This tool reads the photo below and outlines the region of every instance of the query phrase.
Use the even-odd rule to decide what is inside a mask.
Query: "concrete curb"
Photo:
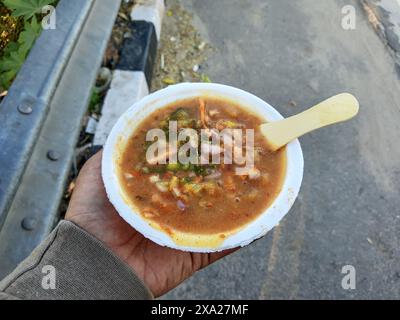
[[[135,103],[148,94],[161,31],[162,20],[165,9],[164,0],[145,0],[136,5],[132,9],[131,16],[132,22],[130,26],[133,35],[124,41],[119,63],[114,71],[109,91],[107,92],[102,109],[102,115],[97,126],[93,143],[95,147],[104,145],[109,134],[113,126],[122,113]]]

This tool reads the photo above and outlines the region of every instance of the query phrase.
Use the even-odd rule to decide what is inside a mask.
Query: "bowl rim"
[[[270,205],[259,216],[236,232],[230,235],[217,247],[209,246],[202,247],[177,245],[166,232],[156,229],[135,210],[132,203],[128,203],[124,198],[123,191],[119,183],[119,176],[117,172],[116,157],[121,140],[129,138],[143,119],[153,112],[174,102],[187,98],[207,95],[235,101],[238,104],[270,121],[276,121],[284,118],[277,110],[268,103],[253,94],[237,88],[217,83],[179,83],[155,92],[135,103],[126,111],[122,114],[113,127],[104,146],[102,160],[102,176],[108,198],[120,216],[136,230],[147,238],[160,245],[184,251],[197,252],[215,252],[245,246],[263,236],[280,222],[294,204],[300,189],[303,177],[304,161],[301,146],[297,139],[288,144],[286,148],[286,172],[281,191]]]

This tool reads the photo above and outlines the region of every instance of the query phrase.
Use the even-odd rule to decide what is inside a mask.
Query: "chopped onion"
[[[221,173],[220,171],[217,171],[209,175],[204,177],[205,180],[214,180],[220,178],[222,174]]]
[[[200,200],[199,203],[200,206],[204,208],[209,208],[213,207],[213,204],[210,202],[204,200]]]
[[[125,172],[124,175],[125,178],[128,179],[132,179],[135,177],[130,173]]]
[[[251,191],[246,194],[246,197],[251,200],[253,200],[257,197],[259,192],[258,191],[257,189],[252,189]]]
[[[177,203],[178,208],[182,211],[183,211],[186,209],[186,205],[182,202],[184,201],[178,200]]]
[[[153,218],[157,216],[159,216],[159,214],[150,209],[145,209],[143,212],[143,214],[145,218],[149,218],[149,219]]]
[[[173,194],[177,197],[179,197],[181,194],[180,190],[176,187],[173,187],[172,190]]]
[[[215,109],[213,109],[209,111],[209,115],[212,117],[220,113],[219,112],[219,111]]]
[[[259,170],[255,168],[253,168],[249,170],[248,174],[250,179],[255,179],[259,178],[261,174]]]
[[[151,198],[151,202],[156,203],[161,203],[162,201],[162,200],[161,196],[157,193],[156,193],[152,195]]]
[[[164,184],[166,183],[160,182],[158,182],[155,184],[158,190],[162,192],[167,192],[168,190],[168,185]]]
[[[149,177],[150,182],[152,183],[156,183],[160,181],[160,179],[158,175],[153,175]]]

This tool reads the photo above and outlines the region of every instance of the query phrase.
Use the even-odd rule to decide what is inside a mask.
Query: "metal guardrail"
[[[120,5],[120,0],[61,0],[57,7],[57,26],[55,30],[44,30],[32,49],[25,63],[0,107],[0,272],[0,279],[6,275],[35,248],[40,241],[51,231],[57,219],[58,208],[72,162],[83,117],[86,111],[92,88]]]
[[[50,102],[59,81],[73,50],[75,43],[78,38],[93,4],[93,1],[81,1],[77,0],[69,1],[60,1],[57,10],[57,28],[53,30],[44,30],[36,43],[0,107],[0,166],[1,170],[0,193],[0,227],[4,222],[12,199],[20,180],[49,109]]]

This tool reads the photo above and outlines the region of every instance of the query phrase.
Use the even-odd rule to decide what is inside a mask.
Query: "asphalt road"
[[[399,77],[392,56],[369,22],[359,1],[271,0],[184,0],[183,6],[194,14],[196,26],[216,50],[204,68],[213,81],[235,86],[256,94],[277,108],[285,117],[297,113],[325,98],[343,91],[351,92],[359,98],[361,104],[360,115],[350,122],[334,126],[309,134],[301,139],[305,161],[304,181],[298,200],[281,225],[262,239],[197,274],[165,297],[173,299],[224,299],[245,298],[249,299],[314,298],[400,298],[400,147],[399,143],[400,123],[400,92]],[[352,4],[356,10],[356,30],[344,30],[341,25],[342,6]],[[340,273],[344,265],[353,265],[356,271],[356,290],[344,290],[340,284],[344,275]]]

